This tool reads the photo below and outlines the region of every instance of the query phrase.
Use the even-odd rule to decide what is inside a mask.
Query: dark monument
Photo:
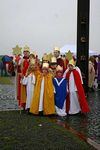
[[[88,91],[88,65],[89,49],[89,20],[90,0],[78,0],[77,13],[77,67],[78,65],[81,70],[83,78],[85,92],[87,93]]]

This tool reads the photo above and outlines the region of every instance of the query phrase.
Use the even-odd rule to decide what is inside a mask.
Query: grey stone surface
[[[12,79],[13,84],[9,85],[11,84],[7,85],[3,84],[5,85],[1,84],[0,85],[0,111],[7,110],[19,109],[18,106],[17,100],[16,100],[15,85],[15,79],[13,76]]]

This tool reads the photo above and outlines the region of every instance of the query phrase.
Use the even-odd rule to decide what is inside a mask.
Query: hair
[[[90,56],[89,60],[92,62],[94,62],[94,56]]]
[[[32,65],[29,65],[28,69],[27,70],[27,75],[28,75],[33,72],[34,72]]]

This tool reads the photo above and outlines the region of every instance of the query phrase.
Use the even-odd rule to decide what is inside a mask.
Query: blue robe
[[[62,77],[63,78],[56,78],[56,76],[53,80],[53,82],[55,90],[55,104],[58,108],[62,109],[64,104],[65,99],[66,101],[67,91],[67,80],[66,79]]]

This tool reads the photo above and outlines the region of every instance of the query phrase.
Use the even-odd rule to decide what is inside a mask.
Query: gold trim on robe
[[[26,103],[26,86],[21,84],[21,104],[22,104]]]

